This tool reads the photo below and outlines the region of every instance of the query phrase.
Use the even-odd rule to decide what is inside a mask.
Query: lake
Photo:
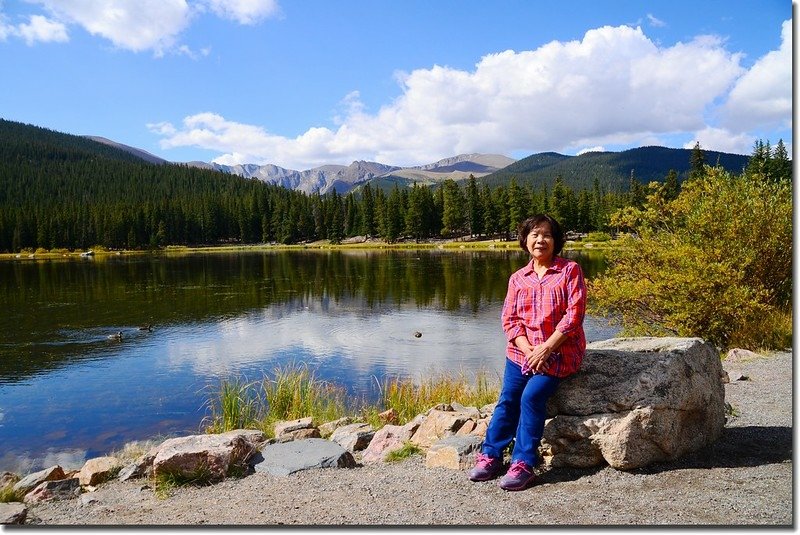
[[[357,399],[376,400],[381,379],[397,376],[419,378],[430,374],[480,370],[502,374],[505,341],[500,325],[500,313],[509,275],[529,259],[522,251],[367,250],[327,251],[306,250],[168,255],[124,256],[55,260],[19,260],[0,263],[0,413],[0,470],[24,473],[60,463],[65,469],[81,467],[85,459],[108,453],[129,441],[199,432],[206,410],[204,405],[222,378],[258,379],[288,364],[307,364],[317,378],[338,383]],[[601,253],[564,253],[580,262],[588,279],[605,268]],[[613,337],[617,330],[602,319],[587,317],[585,327],[589,341]],[[139,329],[151,323],[152,331]]]

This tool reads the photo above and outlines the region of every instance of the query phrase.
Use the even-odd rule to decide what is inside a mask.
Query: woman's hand
[[[535,373],[541,373],[546,371],[549,358],[552,353],[552,350],[546,343],[533,346],[528,350],[523,350],[527,362],[531,370]]]

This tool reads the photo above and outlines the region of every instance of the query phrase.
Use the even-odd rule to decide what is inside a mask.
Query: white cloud
[[[731,130],[740,131],[775,127],[782,128],[790,128],[792,116],[792,20],[786,20],[782,26],[782,41],[779,49],[768,53],[762,57],[738,80],[722,110],[722,125]]]
[[[746,133],[735,133],[726,129],[710,127],[707,127],[702,130],[695,133],[691,141],[684,144],[683,148],[692,149],[698,141],[702,149],[737,154],[751,154],[755,137]],[[716,162],[709,162],[708,163],[713,164]]]
[[[206,4],[214,13],[223,18],[235,21],[241,24],[248,25],[255,24],[268,17],[279,14],[279,6],[275,0],[206,0]]]
[[[136,52],[153,50],[158,56],[175,44],[177,36],[189,25],[192,16],[192,12],[186,0],[35,0],[46,8],[54,16],[69,23],[81,25],[90,34],[108,39],[117,47]]]
[[[67,42],[69,39],[65,25],[59,22],[51,20],[41,15],[32,15],[27,24],[21,24],[17,27],[16,32],[30,46],[37,42]]]
[[[595,152],[604,152],[605,148],[602,146],[593,146],[595,147],[590,147],[579,150],[576,154],[577,155],[581,155],[586,153]]]
[[[28,22],[14,25],[9,22],[7,17],[0,13],[0,41],[5,41],[10,35],[23,39],[29,47],[38,42],[67,42],[69,38],[66,26],[60,22],[48,18],[40,15],[33,15],[28,17]]]
[[[10,27],[0,18],[0,41],[10,34],[23,36],[29,44],[35,40],[66,40],[67,25],[78,25],[94,36],[105,38],[119,48],[136,52],[152,50],[156,56],[162,56],[169,51],[196,59],[207,55],[208,48],[195,52],[179,42],[179,37],[201,13],[209,11],[220,17],[248,25],[255,24],[268,17],[279,15],[279,6],[275,0],[147,0],[28,0],[43,7],[53,19],[47,19],[39,15],[33,16],[28,29]]]
[[[516,152],[561,151],[589,146],[630,143],[678,132],[695,132],[706,127],[705,114],[745,71],[740,65],[741,56],[725,50],[722,39],[706,36],[662,48],[646,37],[639,27],[604,27],[588,31],[581,41],[551,42],[532,51],[507,51],[484,56],[470,72],[441,66],[397,74],[402,94],[373,114],[366,113],[355,92],[344,98],[346,114],[334,116],[334,129],[317,125],[295,139],[269,133],[262,127],[232,122],[215,113],[187,117],[182,128],[162,140],[162,147],[197,146],[225,153],[216,161],[228,163],[269,163],[302,170],[322,163],[349,163],[360,158],[400,165],[427,163],[455,154],[473,152],[510,154]]]
[[[654,27],[666,27],[667,25],[665,22],[657,18],[653,15],[648,13],[646,16],[650,25]]]

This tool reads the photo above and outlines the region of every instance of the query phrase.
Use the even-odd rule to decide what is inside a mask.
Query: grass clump
[[[403,424],[438,404],[456,402],[466,406],[480,407],[497,400],[499,393],[499,376],[496,382],[490,379],[486,371],[481,370],[475,373],[473,377],[461,372],[455,376],[440,374],[433,375],[416,382],[408,378],[393,378],[384,380],[381,390],[381,401],[385,408],[393,408],[398,412],[399,422]]]
[[[260,428],[266,410],[264,404],[263,398],[259,395],[258,382],[249,382],[241,378],[221,380],[219,388],[215,394],[207,400],[206,405],[210,411],[205,428],[207,433],[220,433],[236,429],[255,428]]]
[[[0,488],[0,503],[19,502],[23,501],[24,493],[14,490],[14,486],[20,479],[18,475],[13,475],[4,487]]]
[[[243,428],[259,429],[269,437],[274,436],[274,424],[280,421],[297,419],[311,416],[313,421],[320,422],[335,420],[347,414],[346,394],[345,389],[319,379],[304,365],[291,364],[284,367],[277,367],[270,376],[265,376],[262,380],[250,382],[236,378],[221,381],[219,389],[205,402],[211,414],[206,420],[205,430],[209,433],[219,433]]]
[[[335,420],[347,414],[346,392],[344,388],[319,379],[310,371],[306,365],[292,365],[282,368],[278,368],[274,371],[272,379],[265,378],[261,386],[267,409],[265,417],[266,423],[273,424],[278,421],[296,419],[311,416],[314,421],[321,422]]]
[[[225,379],[205,403],[211,415],[204,420],[206,433],[219,433],[237,429],[258,429],[268,437],[274,437],[275,422],[311,417],[315,423],[330,422],[359,412],[360,418],[379,430],[384,424],[379,415],[384,409],[393,408],[398,412],[398,423],[403,424],[438,404],[457,402],[466,406],[480,407],[498,400],[500,379],[492,380],[487,372],[481,370],[469,376],[462,372],[455,376],[439,374],[418,381],[408,378],[386,378],[380,386],[379,400],[373,407],[362,403],[356,408],[354,400],[349,400],[346,391],[343,387],[318,379],[306,365],[291,365],[274,369],[272,376],[265,376],[262,380],[250,382],[243,379]]]
[[[160,499],[164,499],[170,496],[174,488],[185,486],[195,486],[200,487],[210,485],[213,481],[213,475],[210,469],[206,466],[202,465],[189,473],[179,472],[161,472],[155,475],[153,485],[155,495]]]
[[[386,456],[385,459],[386,462],[398,462],[408,458],[409,457],[422,453],[422,449],[415,445],[409,442],[405,442],[400,449],[389,452]]]

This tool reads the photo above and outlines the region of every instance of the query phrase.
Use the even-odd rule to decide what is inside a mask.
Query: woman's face
[[[529,252],[534,259],[541,263],[548,263],[552,260],[554,255],[555,241],[552,233],[550,224],[546,222],[534,227],[528,235],[526,243]]]

